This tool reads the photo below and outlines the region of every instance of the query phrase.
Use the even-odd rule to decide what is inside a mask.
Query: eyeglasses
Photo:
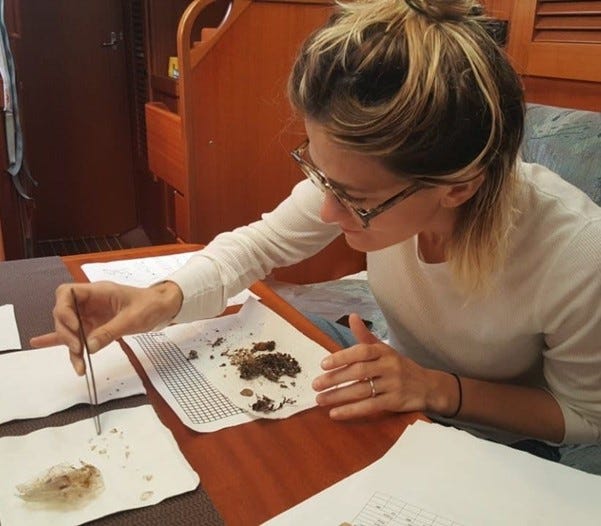
[[[366,209],[358,206],[351,197],[345,195],[341,189],[337,189],[328,179],[322,171],[306,160],[303,156],[309,144],[308,138],[297,148],[290,153],[293,158],[298,164],[304,175],[315,184],[318,188],[324,192],[329,191],[343,205],[357,215],[362,224],[363,228],[367,228],[371,220],[385,211],[427,186],[419,181],[412,184],[373,208]]]

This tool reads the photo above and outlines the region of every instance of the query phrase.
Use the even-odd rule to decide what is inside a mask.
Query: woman
[[[320,405],[329,406],[332,419],[354,418],[384,410],[400,412],[418,410],[481,435],[601,474],[601,347],[601,211],[585,195],[545,168],[517,161],[524,117],[520,81],[486,31],[473,0],[378,0],[341,6],[331,20],[307,39],[296,60],[289,82],[291,104],[304,116],[308,139],[291,154],[310,181],[301,181],[283,203],[255,223],[221,235],[167,281],[144,290],[104,283],[77,286],[83,314],[90,327],[89,346],[93,352],[124,334],[145,331],[170,320],[184,321],[217,315],[225,308],[227,298],[268,274],[275,267],[288,265],[314,254],[342,233],[351,247],[367,253],[369,283],[389,325],[390,346],[377,340],[356,316],[351,316],[352,339],[341,341],[347,348],[323,360],[324,373],[312,382]],[[69,288],[58,289],[54,333],[33,339],[33,346],[67,343],[76,372],[84,371]]]

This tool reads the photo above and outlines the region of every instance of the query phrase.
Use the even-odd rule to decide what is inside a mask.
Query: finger
[[[58,287],[56,291],[56,303],[53,310],[53,314],[55,325],[55,334],[57,343],[67,345],[69,352],[69,358],[76,373],[81,376],[85,374],[85,363],[83,360],[81,343],[79,333],[79,323],[73,302],[72,289],[77,288],[78,292],[84,285],[68,284],[63,284]],[[41,336],[41,341],[49,341],[43,339],[46,335]]]
[[[83,376],[85,373],[85,363],[81,354],[75,354],[69,351],[69,357],[72,365],[75,371],[79,376]]]
[[[321,365],[322,369],[327,370],[335,369],[341,367],[350,365],[357,362],[374,360],[380,357],[381,353],[377,347],[372,345],[358,344],[351,347],[336,352],[329,355],[322,360]]]
[[[59,345],[63,343],[58,336],[56,332],[35,336],[30,339],[30,345],[34,348],[39,348]]]
[[[316,401],[320,406],[339,405],[372,397],[372,389],[369,381],[361,380],[344,386],[332,389],[319,393],[316,397]]]
[[[82,351],[78,325],[71,327],[65,325],[59,317],[55,317],[55,333],[60,344],[68,345],[69,351],[75,355],[81,355]]]
[[[90,332],[88,336],[88,349],[90,353],[94,353],[116,340],[127,334],[131,334],[138,326],[135,319],[141,314],[134,314],[130,311],[122,311],[106,323]]]
[[[349,326],[353,334],[359,343],[363,343],[370,344],[379,343],[380,341],[367,327],[359,315],[352,313],[349,317]]]
[[[111,343],[122,335],[117,332],[112,332],[111,324],[110,322],[91,332],[87,339],[87,345],[89,353],[93,354]]]
[[[57,290],[57,299],[59,295],[70,305],[72,304],[72,297],[71,288],[75,293],[78,304],[82,306],[95,297],[102,293],[100,291],[99,286],[108,282],[101,281],[94,283],[74,283],[62,285]]]
[[[380,376],[380,372],[375,361],[358,361],[344,367],[339,367],[323,374],[314,379],[312,383],[312,388],[317,391],[321,391],[335,387],[340,387],[351,382],[361,381],[366,378]]]
[[[72,299],[71,288],[67,285],[62,285],[57,288],[56,295],[56,303],[53,312],[55,331],[60,342],[66,344],[72,353],[81,353],[81,347],[79,337],[79,323]]]
[[[368,416],[383,410],[383,403],[381,398],[370,398],[372,397],[332,408],[329,412],[329,416],[334,420],[343,420],[363,417]]]

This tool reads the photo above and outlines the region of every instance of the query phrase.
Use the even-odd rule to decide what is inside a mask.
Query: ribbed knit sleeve
[[[543,352],[543,370],[549,389],[560,405],[565,419],[565,432],[564,443],[582,443],[601,442],[601,217],[586,223],[582,229],[575,233],[569,244],[559,252],[549,266],[540,288],[535,305],[535,312],[542,326],[548,349]]]
[[[295,186],[290,196],[271,212],[262,215],[261,220],[219,235],[201,251],[190,259],[186,265],[167,278],[179,285],[184,294],[184,300],[181,310],[173,321],[182,322],[216,316],[225,309],[229,297],[233,296],[270,273],[272,269],[294,264],[315,254],[336,238],[340,233],[339,226],[323,223],[318,214],[324,196],[310,181],[305,180]]]

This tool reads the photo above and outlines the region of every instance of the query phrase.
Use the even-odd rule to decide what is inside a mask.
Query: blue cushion
[[[601,113],[533,104],[527,104],[524,139],[522,145],[522,155],[525,161],[541,164],[549,168],[588,194],[597,204],[601,205]]]

